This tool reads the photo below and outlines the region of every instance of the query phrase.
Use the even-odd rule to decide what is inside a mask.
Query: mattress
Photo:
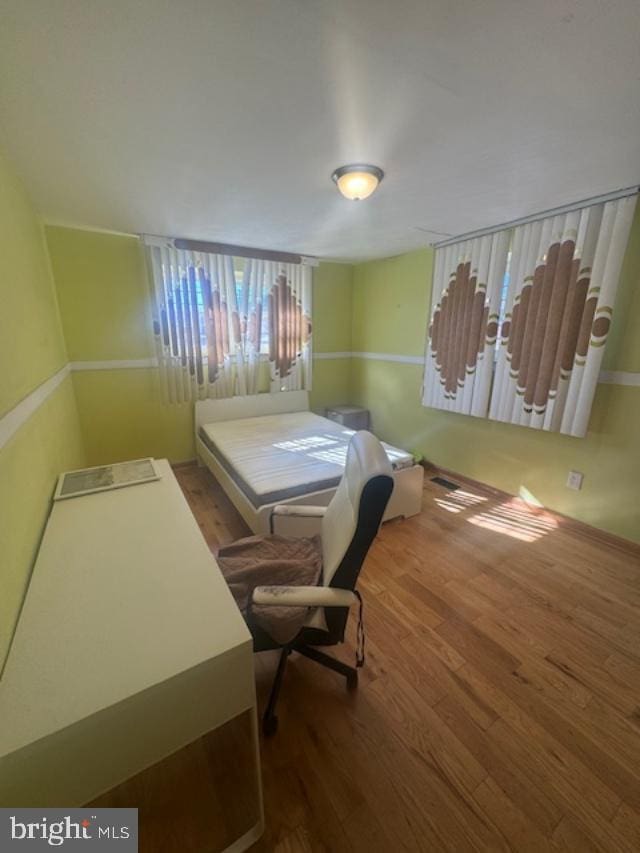
[[[353,431],[323,417],[306,411],[262,416],[205,424],[198,431],[199,437],[256,508],[313,492],[337,487],[343,472],[348,444]],[[407,452],[383,443],[393,468],[397,470],[414,464],[412,456]]]

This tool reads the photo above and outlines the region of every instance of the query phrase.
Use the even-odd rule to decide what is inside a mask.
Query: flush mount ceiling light
[[[373,193],[384,176],[384,172],[378,167],[367,164],[351,164],[336,169],[332,175],[332,179],[336,184],[342,195],[347,199],[356,201],[365,199]]]

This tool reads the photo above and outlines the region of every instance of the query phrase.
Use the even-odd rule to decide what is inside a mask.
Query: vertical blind
[[[155,241],[148,243],[154,300],[154,335],[164,397],[166,401],[180,403],[204,398],[254,394],[262,390],[281,391],[311,387],[311,269],[304,265],[262,260],[246,259],[243,270],[232,256],[176,249],[171,241]]]
[[[428,338],[423,405],[482,417],[486,416],[493,368],[493,353],[497,335],[501,292],[509,244],[509,235],[504,231],[449,246],[436,252],[432,311]]]
[[[264,262],[272,266],[263,274],[270,285],[268,296],[270,381],[271,392],[311,388],[311,268],[301,265]]]
[[[576,436],[585,435],[611,320],[618,281],[636,202],[635,195],[557,215],[437,250],[431,320],[428,334],[423,405]],[[509,273],[505,274],[509,249],[511,255]],[[467,352],[463,370],[461,351]],[[499,326],[499,343],[494,336]]]

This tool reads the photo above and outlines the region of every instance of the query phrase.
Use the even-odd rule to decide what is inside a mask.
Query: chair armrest
[[[296,517],[321,518],[325,515],[327,507],[323,506],[305,505],[275,505],[272,510],[269,517],[270,532],[274,534],[274,523],[275,517]]]
[[[252,603],[256,605],[323,607],[348,607],[358,600],[356,595],[350,590],[329,587],[307,586],[263,586],[254,588]]]

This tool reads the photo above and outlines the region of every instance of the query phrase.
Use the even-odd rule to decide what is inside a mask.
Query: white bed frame
[[[272,393],[263,393],[241,397],[202,400],[195,403],[195,443],[198,460],[209,468],[247,524],[255,534],[269,533],[269,519],[273,508],[276,504],[309,505],[327,506],[335,492],[335,488],[309,492],[294,498],[279,501],[256,508],[203,442],[199,434],[200,426],[210,423],[275,414],[309,411],[309,399],[307,390]],[[421,511],[424,471],[422,465],[415,466],[394,471],[394,490],[384,517],[384,521],[399,517],[409,517]],[[317,521],[309,520],[305,523],[299,518],[289,527],[288,519],[283,517],[278,523],[277,533],[304,536],[317,532]]]

